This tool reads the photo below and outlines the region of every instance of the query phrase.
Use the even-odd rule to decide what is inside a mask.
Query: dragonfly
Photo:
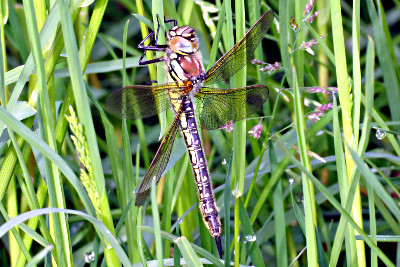
[[[240,41],[221,57],[209,70],[205,72],[199,49],[199,40],[194,29],[188,26],[177,26],[176,20],[167,20],[166,23],[173,23],[173,27],[166,33],[167,44],[158,44],[159,26],[155,34],[153,30],[137,47],[145,51],[139,61],[140,65],[164,62],[172,81],[166,84],[152,85],[135,85],[124,87],[110,94],[106,101],[108,111],[123,118],[134,119],[146,118],[162,112],[171,107],[176,115],[164,136],[136,194],[135,205],[140,207],[150,195],[153,178],[158,182],[162,176],[168,163],[176,136],[180,129],[188,151],[198,193],[199,201],[199,209],[209,233],[214,237],[220,257],[222,258],[221,234],[222,228],[214,196],[209,172],[198,128],[211,130],[220,128],[228,123],[243,120],[260,110],[269,97],[269,89],[264,85],[250,85],[245,87],[225,89],[214,88],[208,86],[226,80],[245,66],[254,56],[254,52],[267,32],[274,18],[271,10],[261,16]],[[143,59],[147,51],[163,51],[165,55],[147,61]],[[146,47],[144,43],[148,38],[150,42]]]

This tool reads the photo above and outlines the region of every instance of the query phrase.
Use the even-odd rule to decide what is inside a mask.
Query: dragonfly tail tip
[[[221,237],[219,236],[215,236],[215,239],[219,255],[222,260],[222,250]]]

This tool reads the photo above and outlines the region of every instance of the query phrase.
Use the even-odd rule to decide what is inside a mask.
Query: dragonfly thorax
[[[183,26],[179,27],[175,26],[168,31],[167,38],[168,43],[170,49],[176,53],[186,55],[192,54],[198,51],[199,47],[199,40],[194,29],[188,26]]]

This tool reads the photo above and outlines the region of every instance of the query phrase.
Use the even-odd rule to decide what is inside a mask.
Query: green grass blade
[[[156,184],[154,178],[152,182],[151,193],[151,204],[153,217],[154,229],[156,252],[156,257],[158,262],[158,266],[162,266],[163,262],[163,254],[160,225],[160,220],[158,210],[156,194]]]
[[[392,42],[385,33],[384,27],[387,27],[386,22],[384,18],[385,14],[381,6],[375,7],[374,2],[370,0],[366,1],[368,13],[370,17],[373,27],[378,59],[382,70],[384,70],[382,73],[383,75],[386,92],[391,115],[393,121],[400,121],[400,107],[398,104],[400,100],[400,90],[398,77],[396,74],[396,70],[398,67],[393,60],[391,56],[392,46],[388,45]],[[396,127],[397,131],[399,130],[399,127]],[[379,12],[379,17],[378,14],[378,10]]]
[[[304,174],[302,174],[302,182],[304,202],[305,212],[306,233],[307,253],[307,257],[309,266],[317,266],[317,262],[318,254],[316,244],[315,228],[317,224],[316,221],[316,211],[314,193],[314,189],[312,184]],[[298,145],[299,145],[301,161],[307,170],[311,172],[311,167],[310,160],[307,154],[307,147],[305,133],[305,123],[304,118],[303,107],[301,101],[300,94],[297,82],[297,76],[296,72],[293,72],[294,96],[295,108],[296,122],[298,138]]]
[[[182,236],[175,239],[177,240],[175,241],[181,252],[184,259],[185,259],[185,263],[189,266],[203,266],[200,261],[195,252],[186,238]]]
[[[255,266],[265,266],[265,264],[261,253],[260,248],[257,244],[258,244],[255,239],[256,237],[251,225],[248,215],[241,198],[239,198],[239,206],[240,212],[239,210],[241,224],[243,231],[243,235],[245,236],[244,240],[247,241],[246,246],[246,250],[249,252],[252,263]],[[246,240],[246,237],[249,237],[248,240]]]

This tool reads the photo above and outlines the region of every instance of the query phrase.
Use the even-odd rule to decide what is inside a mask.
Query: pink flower
[[[264,62],[256,59],[254,59],[252,60],[251,61],[252,64],[261,65],[268,64]]]
[[[234,131],[233,130],[233,122],[232,120],[225,125],[219,128],[219,129],[223,129],[224,131],[224,129],[228,132]]]
[[[253,127],[252,128],[248,133],[249,133],[251,137],[252,136],[258,140],[261,134],[261,132],[263,128],[263,127],[260,123],[258,124]]]
[[[320,156],[316,153],[312,151],[308,151],[308,149],[306,152],[309,156],[314,158],[320,161],[325,163],[326,161],[325,159]],[[296,146],[293,145],[292,147],[299,153],[300,153],[300,149]]]
[[[300,47],[300,49],[306,50],[306,51],[312,55],[314,55],[314,53],[312,49],[310,48],[313,46],[318,43],[317,42],[316,39],[312,39],[308,42],[303,42]]]
[[[317,87],[313,87],[306,90],[309,93],[323,93],[327,94],[330,93],[329,91],[323,88]]]
[[[268,71],[268,73],[270,73],[277,70],[281,69],[281,65],[280,62],[276,62],[273,64],[266,64],[268,65],[260,69],[260,71]]]
[[[307,22],[312,23],[316,17],[319,13],[319,11],[316,11],[315,13],[305,20],[307,20]]]
[[[315,0],[310,0],[306,6],[305,5],[304,12],[306,16],[310,13],[313,8]]]
[[[318,121],[320,117],[324,116],[327,111],[333,108],[333,103],[329,103],[317,107],[314,112],[312,112],[307,116],[309,120],[313,121],[314,122]]]
[[[325,112],[333,108],[333,103],[327,103],[329,104],[325,104],[320,106],[315,109],[316,111]]]
[[[294,17],[292,15],[290,22],[291,28],[296,32],[298,28],[298,24],[296,22]]]
[[[323,112],[313,112],[311,113],[307,116],[309,120],[313,122],[317,122],[320,118],[321,117],[325,115],[325,113]]]

